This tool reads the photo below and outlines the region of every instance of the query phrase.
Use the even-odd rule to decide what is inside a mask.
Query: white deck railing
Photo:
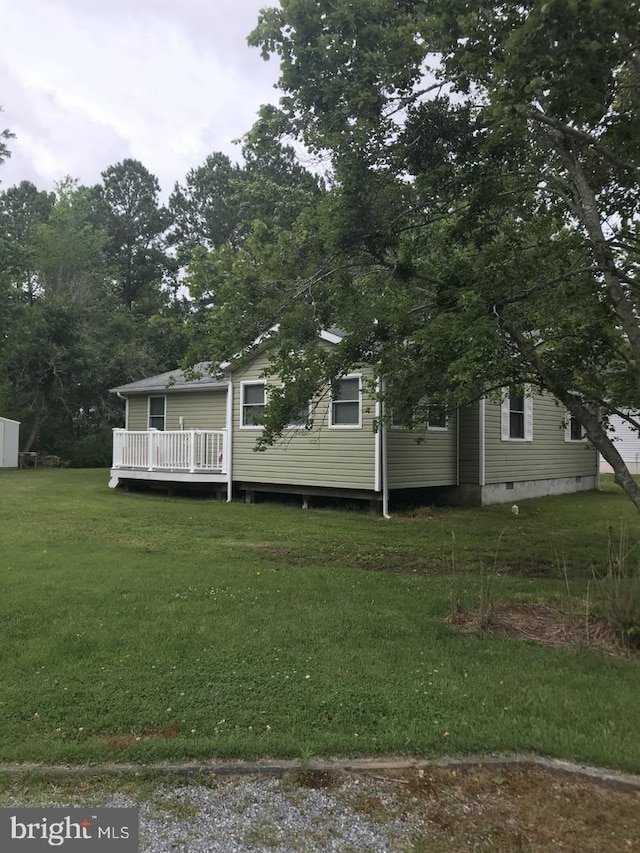
[[[121,429],[113,429],[113,468],[140,469],[151,471],[179,471],[192,473],[205,472],[213,472],[226,473],[226,430],[209,431],[203,430],[162,431],[155,430],[133,431]]]

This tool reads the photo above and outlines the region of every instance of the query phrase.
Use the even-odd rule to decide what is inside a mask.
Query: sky
[[[100,181],[100,172],[126,158],[138,159],[158,178],[165,199],[190,168],[200,165],[211,152],[221,151],[238,160],[241,149],[232,142],[251,128],[261,103],[277,103],[278,93],[274,87],[279,71],[277,58],[264,62],[258,49],[248,47],[246,40],[263,6],[278,5],[277,0],[0,0],[0,129],[9,128],[17,137],[9,142],[11,157],[0,168],[0,190],[27,179],[46,191],[68,175],[89,186]]]

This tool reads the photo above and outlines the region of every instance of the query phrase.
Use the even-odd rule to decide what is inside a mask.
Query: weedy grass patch
[[[632,506],[616,490],[523,502],[516,518],[506,506],[479,510],[437,509],[423,517],[405,511],[389,521],[339,509],[308,510],[272,503],[249,505],[108,491],[105,471],[46,470],[0,472],[0,760],[45,762],[150,761],[214,757],[409,754],[425,756],[503,751],[529,751],[634,771],[640,770],[640,663],[610,658],[587,648],[556,648],[494,636],[457,632],[447,622],[454,584],[464,600],[478,602],[484,569],[496,574],[491,593],[502,600],[553,603],[566,596],[567,579],[574,596],[585,597],[594,567],[606,565],[608,528],[624,521],[630,541],[639,530]]]

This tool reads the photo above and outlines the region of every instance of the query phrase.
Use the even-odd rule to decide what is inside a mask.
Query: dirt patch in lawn
[[[585,779],[563,777],[541,770],[506,769],[499,772],[481,767],[467,770],[428,770],[377,778],[378,787],[355,799],[353,805],[372,815],[408,816],[416,829],[409,849],[419,853],[423,851],[513,851],[619,851],[640,849],[640,792],[610,790]]]
[[[617,657],[628,657],[640,659],[640,650],[630,648],[617,633],[598,620],[563,611],[543,604],[498,602],[491,604],[491,613],[482,615],[477,611],[463,611],[452,614],[448,621],[461,631],[480,632],[505,637],[527,640],[557,647],[587,646]]]

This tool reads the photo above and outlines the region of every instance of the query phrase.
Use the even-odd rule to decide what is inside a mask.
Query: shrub
[[[636,553],[637,545],[630,546],[624,525],[621,525],[619,536],[616,540],[612,526],[608,527],[608,551],[606,571],[602,574],[595,574],[593,588],[593,614],[601,619],[619,635],[624,642],[636,648],[640,648],[640,562]]]

